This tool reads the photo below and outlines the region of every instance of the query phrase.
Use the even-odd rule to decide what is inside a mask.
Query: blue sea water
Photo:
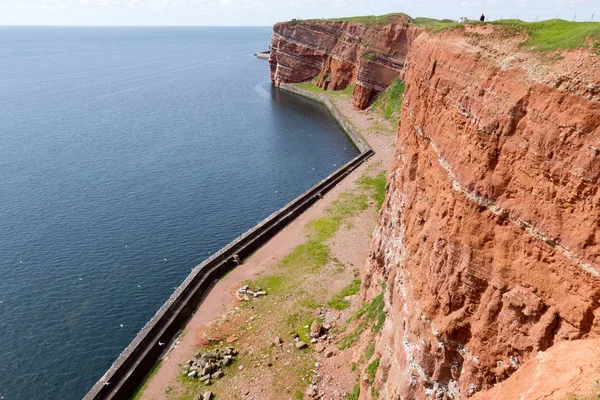
[[[268,47],[271,28],[5,28],[0,28],[0,396],[8,400],[80,399],[193,268],[208,256],[316,183],[358,153],[330,115],[316,103],[271,88],[267,61],[254,58],[253,54]]]

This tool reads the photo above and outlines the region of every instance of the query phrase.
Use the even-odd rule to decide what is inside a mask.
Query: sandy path
[[[191,357],[197,344],[196,333],[198,329],[235,308],[232,292],[242,281],[255,279],[257,275],[269,271],[277,261],[305,240],[304,227],[308,222],[325,214],[325,209],[343,192],[356,186],[358,180],[368,169],[389,170],[395,150],[393,146],[395,139],[394,128],[388,125],[382,132],[382,125],[388,124],[377,117],[376,121],[368,112],[355,111],[352,107],[349,97],[335,96],[333,99],[346,117],[350,119],[375,152],[374,156],[354,171],[319,201],[302,214],[256,252],[240,266],[231,271],[214,286],[199,307],[185,328],[186,333],[164,359],[161,368],[149,381],[141,397],[146,400],[157,400],[165,398],[165,390],[170,386],[176,386],[179,372],[179,365]],[[362,277],[364,265],[370,246],[370,236],[376,220],[376,214],[373,209],[362,215],[354,221],[352,230],[357,230],[353,234],[341,233],[334,238],[331,244],[332,252],[341,260],[351,264],[358,268]],[[378,122],[375,129],[374,121]]]

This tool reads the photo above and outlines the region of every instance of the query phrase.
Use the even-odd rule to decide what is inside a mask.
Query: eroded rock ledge
[[[304,82],[317,77],[319,86],[327,90],[341,90],[351,84],[355,84],[353,91],[353,105],[360,109],[366,108],[377,95],[385,90],[403,71],[410,42],[423,30],[410,26],[410,17],[396,16],[389,19],[386,24],[376,24],[370,25],[356,22],[338,21],[304,21],[297,23],[279,23],[275,25],[271,43],[270,65],[272,82],[277,86],[281,83],[295,83]]]

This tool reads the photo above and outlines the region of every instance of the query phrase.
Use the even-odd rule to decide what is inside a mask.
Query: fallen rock
[[[306,390],[305,395],[310,398],[314,398],[318,395],[318,391],[316,387],[312,385],[310,385]]]
[[[299,341],[295,343],[295,347],[298,349],[302,349],[308,345],[303,341]]]
[[[202,398],[202,400],[211,400],[213,396],[213,393],[209,391],[205,392]]]
[[[314,320],[310,327],[310,332],[309,336],[312,338],[316,338],[320,336],[321,335],[322,325],[319,320]]]
[[[212,379],[219,379],[223,377],[224,376],[224,372],[221,370],[219,370],[217,371],[211,375]]]

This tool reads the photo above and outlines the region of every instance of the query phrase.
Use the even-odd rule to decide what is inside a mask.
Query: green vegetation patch
[[[375,345],[374,341],[371,341],[371,342],[365,351],[365,358],[367,361],[370,360],[373,355],[374,355]]]
[[[293,84],[300,89],[316,93],[322,94],[335,95],[339,96],[340,95],[351,95],[355,86],[355,84],[349,85],[345,88],[341,90],[327,91],[319,87],[313,82],[307,82],[303,83]],[[315,80],[319,80],[316,77]]]
[[[311,240],[298,246],[281,260],[280,266],[287,269],[300,269],[306,271],[315,271],[326,265],[329,260],[330,254],[329,248],[321,240]]]
[[[367,376],[369,381],[369,385],[373,385],[375,377],[377,371],[379,367],[380,359],[376,358],[366,367],[365,372]]]
[[[378,212],[381,208],[385,199],[387,181],[385,172],[382,172],[375,176],[376,177],[363,176],[359,182],[362,187],[371,192],[372,198],[376,201],[377,205]]]
[[[373,15],[361,16],[346,17],[338,18],[318,19],[300,20],[294,20],[287,22],[292,25],[297,25],[306,22],[347,22],[362,23],[370,27],[378,25],[385,25],[392,22],[395,19],[400,18],[404,18],[407,22],[411,19],[407,14],[401,13],[392,13],[378,16]]]
[[[420,25],[430,27],[432,32],[436,33],[450,29],[463,29],[467,26],[471,26],[487,24],[495,26],[502,29],[506,37],[522,35],[528,38],[519,45],[529,51],[545,53],[561,50],[567,50],[588,47],[600,52],[600,22],[575,22],[556,19],[537,22],[527,22],[515,19],[500,20],[487,22],[471,21],[464,24],[453,22],[432,22],[427,19],[421,19]]]
[[[361,279],[355,279],[350,284],[334,295],[328,303],[331,308],[338,310],[342,310],[347,308],[350,306],[350,302],[347,300],[345,300],[345,297],[353,295],[360,291],[361,283]]]
[[[344,222],[353,217],[357,216],[368,207],[366,194],[362,193],[356,194],[347,192],[341,194],[327,209],[327,215],[314,220],[308,224],[309,232],[309,236],[313,241],[322,242],[332,237],[339,229]]]
[[[374,62],[374,60],[375,60],[373,56],[368,54],[363,54],[361,57],[361,58],[366,60],[370,62]]]
[[[379,96],[373,105],[373,109],[377,110],[382,112],[386,119],[399,118],[404,90],[405,90],[405,83],[397,77],[381,96]]]
[[[345,398],[348,400],[358,400],[360,396],[360,384],[358,383],[356,383],[353,388],[352,392]]]
[[[514,33],[526,33],[529,38],[521,44],[533,51],[547,52],[580,48],[590,45],[596,49],[600,49],[600,23],[596,22],[574,22],[557,19],[538,22],[526,22],[518,20],[512,20],[492,21],[490,24],[503,27],[506,31]]]
[[[353,332],[341,338],[338,342],[338,347],[342,350],[353,346],[357,341],[362,333],[369,328],[370,328],[372,332],[377,333],[381,331],[386,318],[384,310],[384,302],[385,284],[382,284],[382,288],[380,294],[370,301],[366,303],[348,319],[347,324],[355,320],[360,320]]]

